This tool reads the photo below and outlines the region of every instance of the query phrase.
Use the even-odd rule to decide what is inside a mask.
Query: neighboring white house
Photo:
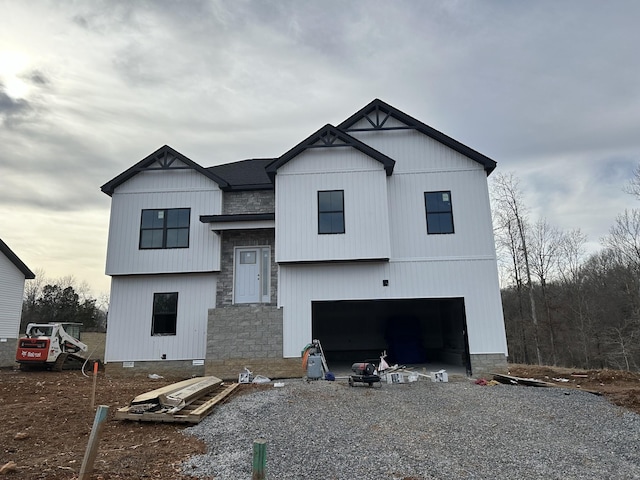
[[[112,279],[105,360],[112,371],[122,368],[134,373],[171,370],[185,375],[207,373],[231,379],[246,366],[271,377],[300,375],[300,351],[315,338],[320,339],[329,360],[351,362],[377,357],[382,350],[389,351],[389,361],[407,364],[434,362],[463,366],[473,375],[506,367],[507,348],[500,297],[487,180],[496,162],[377,99],[337,126],[326,125],[277,159],[254,159],[205,168],[166,145],[101,187],[112,199],[106,272]]]
[[[35,275],[0,238],[0,367],[10,367],[15,365],[15,357],[20,324],[24,291],[25,279],[34,279]]]

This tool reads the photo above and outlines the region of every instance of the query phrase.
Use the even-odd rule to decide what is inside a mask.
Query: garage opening
[[[389,364],[413,365],[420,364],[438,364],[464,367],[469,375],[471,374],[464,302],[463,298],[437,299],[362,300],[320,301],[312,302],[312,337],[320,340],[328,363],[346,363],[378,358],[383,349],[387,351]]]

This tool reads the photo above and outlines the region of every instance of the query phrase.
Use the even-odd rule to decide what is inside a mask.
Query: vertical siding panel
[[[14,339],[18,337],[25,280],[25,276],[4,254],[0,253],[0,338],[9,338]]]
[[[314,151],[312,156],[304,154],[278,172],[276,194],[276,258],[278,262],[389,258],[390,250],[386,175],[381,164],[352,149],[327,148],[325,153]],[[318,212],[317,192],[321,190],[344,190],[345,224],[345,234],[319,235],[317,231]],[[326,165],[339,165],[338,171],[325,172]]]
[[[301,348],[311,340],[311,302],[315,300],[366,300],[381,299],[442,298],[462,297],[465,301],[471,353],[487,353],[506,352],[500,295],[497,287],[497,271],[494,260],[444,261],[400,261],[387,264],[311,265],[281,266],[280,287],[282,291],[284,310],[284,355],[292,357],[299,356]],[[389,287],[382,287],[382,279],[389,279]]]
[[[206,352],[206,334],[208,310],[215,307],[216,276],[212,274],[199,274],[190,276],[174,275],[143,277],[113,277],[111,287],[111,302],[108,322],[109,334],[107,339],[105,362],[161,360],[161,354],[167,354],[167,360],[204,359]],[[178,305],[177,334],[173,336],[151,336],[153,293],[178,292]]]
[[[491,218],[487,187],[482,169],[450,173],[394,174],[390,180],[389,190],[390,204],[389,209],[392,252],[392,258],[452,257],[469,256],[495,257],[495,248],[491,223]],[[424,191],[451,191],[455,234],[427,235]]]
[[[481,165],[417,131],[386,131],[382,132],[354,132],[350,134],[397,161],[393,175],[385,179],[383,187],[370,178],[364,164],[357,172],[357,158],[352,159],[353,172],[344,170],[349,161],[347,157],[336,157],[324,163],[325,169],[319,170],[318,152],[314,152],[314,162],[297,159],[278,172],[276,194],[278,260],[324,260],[335,258],[337,246],[309,234],[316,227],[305,222],[308,218],[296,217],[304,207],[309,209],[310,200],[304,201],[306,193],[317,191],[339,176],[345,188],[346,228],[362,228],[368,217],[367,213],[357,214],[347,206],[346,189],[353,189],[364,202],[356,204],[364,212],[363,204],[372,201],[372,190],[380,198],[379,188],[386,190],[386,206],[391,260],[387,263],[349,264],[280,265],[280,304],[284,306],[284,355],[294,357],[311,338],[311,303],[315,300],[330,300],[440,298],[463,297],[465,302],[471,353],[486,353],[507,352],[497,273],[496,259],[485,170]],[[450,235],[427,235],[424,192],[450,190],[452,195],[455,233]],[[389,287],[382,287],[382,279],[389,279]],[[361,243],[366,241],[365,236],[356,239]],[[312,203],[311,210],[315,221],[315,211]],[[374,234],[368,241],[377,241]]]
[[[218,236],[209,230],[208,225],[199,222],[200,215],[221,214],[222,193],[214,182],[197,173],[189,171],[179,172],[152,172],[137,175],[117,189],[112,198],[106,273],[113,275],[217,271],[220,267],[220,242]],[[139,239],[140,217],[142,209],[156,209],[159,208],[191,208],[189,249],[139,250],[138,245]],[[158,190],[165,187],[166,191]]]

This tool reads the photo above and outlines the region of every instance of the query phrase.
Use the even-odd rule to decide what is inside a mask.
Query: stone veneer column
[[[228,379],[236,379],[246,366],[256,375],[262,375],[271,378],[281,378],[302,376],[303,374],[299,358],[289,359],[282,358],[283,344],[283,312],[274,305],[250,304],[224,307],[209,310],[209,317],[207,333],[207,352],[205,366],[206,374]]]
[[[489,375],[493,373],[506,373],[508,369],[507,362],[507,357],[503,354],[470,354],[472,374],[473,377],[480,377]]]

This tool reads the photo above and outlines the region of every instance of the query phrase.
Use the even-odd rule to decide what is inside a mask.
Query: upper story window
[[[334,190],[330,191],[318,191],[318,234],[340,234],[345,233],[344,204],[344,190]]]
[[[156,249],[187,248],[189,244],[190,208],[181,208],[179,209],[156,209],[142,210],[139,247],[141,249]]]
[[[171,293],[154,293],[153,304],[152,331],[152,335],[176,335],[177,316],[178,294],[176,291]]]
[[[437,192],[425,192],[426,215],[427,225],[427,234],[449,234],[454,233],[454,228],[451,195],[451,191],[439,191]]]

